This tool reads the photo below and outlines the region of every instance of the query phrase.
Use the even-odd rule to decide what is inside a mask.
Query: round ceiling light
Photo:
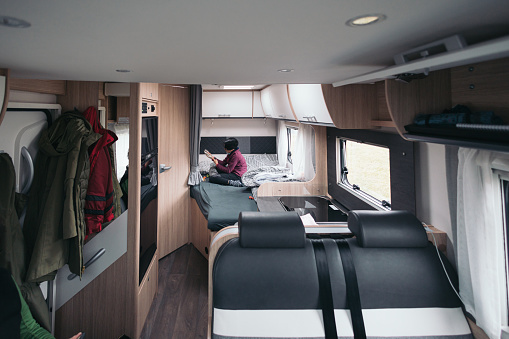
[[[383,14],[370,14],[368,15],[364,15],[353,18],[352,18],[345,23],[347,26],[354,27],[364,26],[384,21],[387,17]]]
[[[0,16],[0,25],[1,25],[14,28],[26,28],[32,26],[29,22],[19,19],[12,17],[4,16]]]
[[[293,72],[295,70],[291,69],[279,69],[278,72],[285,73]]]

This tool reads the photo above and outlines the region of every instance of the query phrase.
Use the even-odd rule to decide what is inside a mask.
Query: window
[[[295,141],[297,136],[298,130],[297,128],[289,127],[287,127],[287,136],[288,144],[287,159],[290,164],[292,164],[292,154],[294,154],[295,148],[295,143],[291,141]]]
[[[391,193],[390,170],[390,153],[389,148],[385,147],[338,138],[339,147],[336,147],[339,151],[340,166],[338,166],[338,183],[369,204],[379,209],[390,209]]]

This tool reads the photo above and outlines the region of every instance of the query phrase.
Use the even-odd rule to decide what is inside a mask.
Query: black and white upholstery
[[[276,213],[242,212],[239,218],[239,237],[226,242],[218,252],[213,265],[213,302],[212,337],[216,339],[245,338],[325,338],[316,261],[311,240],[306,238],[305,230],[298,215],[294,212]],[[387,212],[353,211],[348,215],[349,228],[356,237],[347,240],[350,248],[356,272],[366,334],[370,338],[445,338],[473,338],[461,308],[461,304],[450,285],[433,245],[428,242],[425,231],[419,221],[409,213],[400,211]],[[326,251],[333,297],[334,313],[338,338],[353,338],[353,330],[347,300],[344,274],[340,256],[335,239],[322,239]],[[452,280],[456,284],[456,276],[445,257],[444,262]]]

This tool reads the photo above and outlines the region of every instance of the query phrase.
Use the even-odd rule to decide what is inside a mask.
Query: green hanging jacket
[[[80,112],[67,112],[54,122],[50,129],[43,132],[39,141],[39,151],[36,159],[34,180],[29,195],[27,210],[23,231],[29,257],[26,281],[39,282],[54,279],[57,270],[68,263],[71,271],[81,277],[83,262],[82,252],[85,234],[85,225],[83,207],[88,185],[89,169],[89,162],[88,147],[98,140],[102,135],[94,133],[91,126]]]

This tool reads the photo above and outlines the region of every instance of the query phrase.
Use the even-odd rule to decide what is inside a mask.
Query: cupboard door
[[[220,92],[214,91],[216,92],[203,92],[202,117],[207,118],[251,118],[253,109],[252,104],[253,99],[252,96],[252,91],[224,91]]]
[[[182,88],[167,86],[161,86],[159,105],[159,122],[160,126],[159,141],[159,164],[164,164],[172,168],[159,174],[158,182],[159,216],[158,253],[161,258],[188,242],[189,196],[189,189],[187,184],[190,167],[189,142],[189,88]]]
[[[268,89],[270,94],[270,98],[274,112],[275,117],[277,118],[289,120],[295,120],[294,114],[290,105],[287,88],[287,84],[276,84],[268,87]]]
[[[141,83],[140,86],[141,95],[142,99],[154,101],[158,101],[159,96],[158,93],[159,84],[155,83]]]
[[[274,108],[273,108],[270,96],[270,91],[269,86],[261,91],[261,104],[265,117],[275,117]]]
[[[322,86],[319,84],[288,84],[288,94],[293,108],[297,118],[300,122],[316,122],[332,124],[333,123],[326,105],[322,90]]]
[[[253,118],[264,118],[265,116],[264,112],[263,111],[261,100],[261,92],[259,91],[253,91],[253,99],[252,97],[253,103]]]

